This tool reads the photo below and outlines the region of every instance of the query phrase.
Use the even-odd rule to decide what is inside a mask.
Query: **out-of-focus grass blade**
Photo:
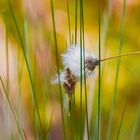
[[[69,0],[67,0],[67,8],[68,20],[69,32],[69,39],[71,45],[72,43],[72,37],[71,32],[71,28],[70,15],[69,4]]]
[[[113,113],[116,99],[117,89],[119,75],[120,61],[122,59],[118,58],[117,62],[116,71],[115,81],[114,94],[112,98],[111,108],[110,109],[109,120],[108,127],[107,131],[106,140],[110,140],[111,129],[112,125]],[[123,0],[123,6],[122,10],[121,23],[120,35],[119,42],[118,54],[120,55],[122,50],[123,40],[124,23],[125,9],[125,0]]]
[[[139,102],[137,115],[136,116],[132,130],[131,134],[131,138],[129,139],[134,140],[135,140],[137,135],[138,129],[140,125],[140,102]]]
[[[18,34],[22,49],[25,60],[25,61],[27,68],[29,76],[31,86],[32,90],[32,95],[33,99],[36,109],[37,113],[40,126],[42,133],[43,136],[43,129],[40,116],[39,111],[38,103],[37,102],[36,93],[34,87],[32,76],[30,66],[28,62],[28,58],[27,58],[25,49],[21,34],[17,23],[16,20],[13,10],[11,5],[10,0],[7,0],[8,5],[9,7],[9,11],[10,9],[11,15],[13,20]]]
[[[121,129],[122,123],[123,121],[126,108],[127,100],[127,96],[125,100],[125,105],[124,105],[122,114],[120,123],[117,136],[117,140],[119,139],[119,137]]]
[[[56,30],[55,26],[56,28],[55,24],[54,11],[54,9],[53,0],[51,0],[51,10],[52,18],[53,26],[54,36],[55,50],[56,61],[57,69],[58,78],[59,84],[59,90],[60,96],[61,110],[62,120],[63,124],[64,138],[66,140],[65,126],[64,117],[63,106],[62,91],[61,87],[60,74],[59,66],[58,55],[58,47],[56,34]]]
[[[78,10],[77,12],[78,6],[78,0],[75,0],[75,44],[77,44],[77,14]]]
[[[9,105],[12,112],[14,118],[17,126],[22,139],[24,140],[24,132],[22,128],[21,128],[16,116],[13,106],[10,99],[10,95],[8,95],[6,88],[2,79],[1,75],[0,74],[0,79],[4,92]]]

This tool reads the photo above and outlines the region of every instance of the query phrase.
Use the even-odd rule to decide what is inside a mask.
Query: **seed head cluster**
[[[68,48],[66,52],[62,54],[62,62],[64,66],[64,70],[60,72],[59,77],[57,74],[54,79],[53,77],[52,83],[54,84],[58,84],[59,82],[58,78],[60,78],[60,82],[63,86],[66,92],[69,96],[72,96],[73,91],[74,93],[76,83],[80,80],[80,75],[82,74],[83,76],[85,71],[85,73],[86,78],[87,78],[94,75],[94,70],[99,63],[98,59],[94,56],[95,55],[86,51],[88,50],[85,50],[85,54],[82,53],[82,59],[81,61],[80,47],[77,45],[73,45],[69,47]],[[81,63],[82,65],[82,71],[81,68]],[[84,58],[85,56],[85,60]]]

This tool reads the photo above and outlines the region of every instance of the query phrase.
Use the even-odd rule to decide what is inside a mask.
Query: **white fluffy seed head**
[[[55,77],[50,81],[54,84],[55,84],[59,83],[59,79],[57,79],[60,78],[60,83],[62,83],[62,85],[65,81],[66,83],[65,76],[66,78],[65,71],[68,67],[69,68],[71,72],[75,77],[77,81],[80,79],[81,71],[81,62],[82,64],[82,74],[83,76],[81,77],[84,77],[84,65],[85,67],[85,72],[86,78],[90,76],[93,76],[94,74],[94,70],[97,65],[98,65],[98,61],[96,57],[95,57],[93,53],[86,52],[88,51],[86,49],[83,54],[83,50],[82,53],[82,61],[81,58],[81,48],[77,45],[71,45],[67,50],[66,52],[62,54],[62,62],[64,66],[64,71],[61,71],[60,73],[58,78],[58,74],[57,76],[56,74]],[[85,65],[84,62],[84,56],[85,58]]]
[[[81,71],[81,61],[82,63],[82,75],[84,75],[84,56],[85,58],[85,63],[87,58],[93,60],[93,61],[97,61],[97,58],[94,56],[95,55],[88,52],[87,53],[86,49],[84,53],[83,52],[82,50],[82,61],[81,59],[81,55],[80,51],[81,51],[80,47],[77,45],[73,45],[69,47],[67,51],[63,54],[62,55],[62,60],[63,64],[65,67],[69,67],[69,68],[75,76],[79,79],[80,79]],[[86,78],[87,77],[94,75],[94,71],[93,70],[89,70],[86,66],[85,69]],[[85,53],[85,56],[84,54]]]

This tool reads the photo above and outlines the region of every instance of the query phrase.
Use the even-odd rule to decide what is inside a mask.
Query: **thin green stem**
[[[71,29],[70,16],[69,4],[69,0],[67,0],[67,8],[68,20],[69,32],[69,38],[70,44],[72,44],[72,40]]]
[[[82,24],[81,22],[82,26],[82,35],[83,39],[82,37],[83,43],[83,54],[84,68],[84,86],[85,98],[85,102],[86,108],[85,106],[86,110],[86,117],[87,131],[88,140],[89,140],[89,130],[88,117],[88,113],[87,98],[87,92],[86,79],[85,64],[85,56],[86,58],[85,53],[85,45],[84,30],[84,15],[83,4],[83,0],[80,0],[80,10],[81,12],[80,11],[81,15]]]
[[[42,129],[42,135],[43,133],[43,129],[40,116],[39,111],[38,103],[37,102],[36,93],[34,88],[33,81],[30,68],[27,57],[24,45],[20,31],[17,23],[16,20],[13,10],[11,5],[10,0],[7,0],[7,1],[11,14],[13,20],[18,34],[22,49],[24,57],[28,72],[30,80],[31,87],[32,89],[32,95],[34,102],[34,103],[36,107],[38,117],[40,125],[41,131]]]
[[[75,46],[77,43],[77,14],[78,4],[78,0],[75,0]]]
[[[127,96],[125,100],[125,105],[124,105],[122,114],[120,123],[117,136],[117,140],[119,140],[120,133],[122,124],[123,121],[126,108],[127,100]]]
[[[139,132],[140,118],[139,120],[140,116],[140,100],[139,103],[138,108],[136,116],[133,127],[131,133],[131,135],[130,140],[135,140],[137,135],[137,132]]]
[[[0,79],[4,92],[9,105],[12,112],[14,118],[17,126],[22,139],[24,140],[24,136],[23,133],[24,135],[23,130],[20,126],[16,117],[16,115],[12,104],[9,96],[3,81],[1,76],[0,74]]]
[[[83,47],[82,33],[82,14],[80,11],[80,59],[79,57],[80,61],[80,126],[79,124],[80,128],[80,140],[84,139],[82,138],[83,136],[82,132],[83,122],[83,118],[82,103],[82,94],[83,90],[82,89],[83,85],[82,81],[83,77],[83,71],[82,73],[83,69],[83,63],[82,65],[83,61],[82,63],[83,59],[83,50],[82,45]]]
[[[140,53],[140,51],[135,51],[137,52],[133,52],[120,55],[110,57],[106,58],[100,60],[101,62],[114,59],[127,56],[135,55],[139,55]]]
[[[61,110],[62,120],[63,124],[64,138],[66,140],[65,127],[64,117],[63,106],[62,91],[61,87],[60,74],[59,66],[58,55],[58,47],[56,35],[56,30],[55,26],[56,28],[55,24],[54,11],[54,7],[53,0],[51,0],[51,12],[52,16],[53,28],[54,35],[55,49],[56,63],[57,67],[57,71],[59,84],[59,90],[60,96]]]
[[[100,140],[101,136],[101,121],[100,123],[101,117],[101,62],[100,64],[101,56],[101,10],[100,5],[101,7],[100,1],[101,0],[99,0],[98,7],[98,22],[99,34],[98,39],[99,37],[99,44],[98,42],[99,46],[99,49],[98,47],[99,51],[99,67],[98,71],[99,75],[98,80],[98,135],[97,139]]]

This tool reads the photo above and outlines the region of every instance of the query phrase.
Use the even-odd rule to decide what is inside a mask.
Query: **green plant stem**
[[[78,4],[78,0],[75,0],[75,46],[77,43],[77,14]]]
[[[82,130],[83,124],[83,118],[82,103],[82,95],[83,89],[82,91],[83,83],[82,81],[83,77],[83,72],[82,74],[83,66],[82,62],[83,60],[83,50],[82,45],[83,47],[82,33],[82,14],[80,11],[80,59],[79,57],[80,61],[80,126],[79,124],[80,130],[80,140],[84,139],[83,138]]]
[[[106,58],[100,60],[100,62],[104,62],[105,61],[114,59],[127,56],[135,55],[139,55],[140,53],[140,51],[135,51],[137,52],[133,52],[120,55],[110,57]]]
[[[87,131],[88,140],[89,140],[89,130],[88,117],[88,113],[87,98],[87,92],[86,79],[85,64],[85,56],[86,58],[85,53],[85,45],[84,30],[84,15],[83,4],[83,0],[80,0],[80,9],[81,13],[80,11],[81,15],[81,18],[82,22],[81,20],[82,24],[81,22],[82,26],[82,35],[83,39],[82,37],[83,43],[83,54],[84,68],[84,85],[85,99],[85,103],[86,113],[86,117]]]
[[[101,62],[100,64],[101,56],[101,9],[100,5],[101,7],[100,1],[101,0],[99,0],[98,7],[98,24],[99,32],[98,36],[99,44],[98,42],[99,46],[99,49],[98,47],[99,53],[99,67],[98,71],[99,75],[98,80],[98,134],[97,139],[100,140],[101,138],[101,120],[100,122],[101,118]]]
[[[63,124],[64,138],[66,140],[65,127],[64,117],[63,106],[62,92],[60,80],[60,72],[59,68],[58,53],[58,48],[56,34],[55,22],[54,13],[54,9],[53,0],[51,0],[51,10],[53,25],[54,38],[55,44],[55,50],[56,60],[57,70],[59,85],[59,90],[60,96],[61,110],[62,120]]]
[[[11,5],[10,0],[7,0],[7,1],[11,14],[13,20],[18,34],[22,49],[25,60],[25,61],[27,68],[30,80],[30,82],[32,90],[32,95],[34,102],[36,108],[39,121],[40,127],[42,131],[42,135],[43,133],[43,129],[40,116],[39,112],[39,108],[37,102],[36,94],[34,88],[33,81],[30,68],[26,54],[26,53],[24,45],[20,31],[17,23],[16,20],[13,10]]]
[[[72,40],[71,29],[70,17],[69,6],[69,1],[67,0],[67,8],[68,20],[69,32],[69,38],[70,44],[72,44]]]
[[[122,123],[123,121],[126,108],[127,100],[127,96],[125,100],[125,105],[124,105],[122,114],[120,123],[117,136],[117,140],[119,140],[119,137],[121,129]]]
[[[14,118],[17,126],[22,139],[24,140],[24,135],[22,134],[25,134],[21,132],[23,132],[23,128],[22,130],[21,128],[16,117],[16,115],[12,104],[9,96],[7,92],[6,88],[2,79],[1,75],[0,74],[0,79],[4,92],[9,105]]]

